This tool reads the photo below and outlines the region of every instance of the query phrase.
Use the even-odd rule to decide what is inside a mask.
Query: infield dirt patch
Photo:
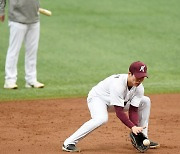
[[[64,140],[76,130],[85,122],[90,119],[89,111],[86,102],[86,98],[75,98],[73,99],[64,99],[42,100],[24,101],[0,102],[0,153],[5,154],[52,154],[67,153],[62,151],[61,148]],[[149,138],[160,143],[161,147],[157,149],[150,149],[145,153],[154,154],[176,154],[180,153],[180,94],[163,94],[159,95],[149,95],[152,101],[149,129]],[[127,154],[138,153],[132,146],[129,139],[129,129],[122,124],[113,112],[109,112],[109,119],[108,123],[102,126],[77,144],[82,150],[81,154]]]

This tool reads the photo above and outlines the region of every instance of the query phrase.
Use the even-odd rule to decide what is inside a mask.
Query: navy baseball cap
[[[129,70],[130,73],[131,71],[132,75],[133,73],[136,78],[148,77],[147,72],[147,67],[145,63],[144,65],[144,63],[140,61],[135,61],[137,62],[134,62],[130,65]]]

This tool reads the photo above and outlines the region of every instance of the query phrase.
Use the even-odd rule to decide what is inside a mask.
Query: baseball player
[[[137,135],[138,133],[143,132],[146,137],[148,137],[148,124],[150,113],[150,109],[151,103],[150,98],[144,95],[144,88],[142,83],[147,75],[147,66],[143,62],[137,61],[130,65],[128,74],[119,74],[108,77],[99,83],[91,89],[88,95],[87,102],[89,110],[91,115],[91,119],[85,123],[73,134],[64,141],[62,148],[63,151],[72,152],[78,152],[80,151],[76,146],[77,143],[87,135],[91,133],[94,130],[108,121],[108,108],[113,105],[117,116],[127,127],[131,129],[131,131]],[[159,146],[159,144],[154,142],[150,140],[150,148],[155,148]],[[125,113],[125,111],[128,111],[128,117]]]
[[[39,39],[40,28],[39,15],[39,1],[37,0],[10,0],[8,1],[9,7],[9,11],[8,15],[9,19],[9,26],[10,30],[9,45],[6,58],[5,69],[5,81],[4,88],[9,89],[17,89],[18,87],[16,83],[17,79],[17,67],[19,52],[23,42],[24,40],[25,46],[25,78],[26,82],[25,87],[28,88],[43,88],[44,86],[45,85],[37,81],[37,73],[36,68],[37,58],[37,54]],[[4,22],[5,18],[5,12],[6,0],[0,0],[0,21]]]

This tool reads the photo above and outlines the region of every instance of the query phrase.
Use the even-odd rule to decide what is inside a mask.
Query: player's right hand
[[[3,15],[4,16],[0,16],[0,21],[4,22],[5,16]]]
[[[141,131],[147,127],[141,127],[133,126],[131,129],[133,133],[137,135],[138,133],[143,132]]]

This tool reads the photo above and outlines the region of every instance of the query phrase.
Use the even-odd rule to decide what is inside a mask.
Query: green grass
[[[18,82],[19,90],[9,90],[3,89],[4,79],[4,65],[8,44],[9,30],[7,24],[7,17],[5,23],[0,23],[0,47],[1,51],[0,60],[0,100],[33,99],[49,98],[72,97],[86,96],[89,90],[98,82],[108,76],[115,73],[126,73],[131,62],[138,60],[144,61],[148,66],[149,74],[150,78],[145,80],[144,85],[147,93],[180,93],[180,35],[179,26],[180,28],[179,0],[150,0],[128,0],[124,1],[114,0],[91,1],[77,0],[54,0],[52,1],[41,1],[41,6],[52,11],[53,15],[49,17],[41,15],[41,35],[38,54],[38,80],[46,84],[45,89],[24,89],[24,47],[21,49],[18,66]]]

